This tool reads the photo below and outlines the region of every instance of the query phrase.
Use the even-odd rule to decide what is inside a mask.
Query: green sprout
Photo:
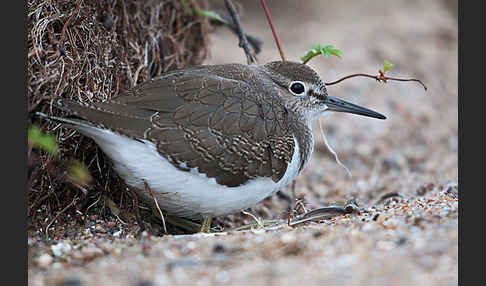
[[[222,23],[225,24],[230,24],[225,20],[217,13],[213,11],[201,9],[195,10],[195,12],[200,15],[204,16]]]
[[[58,149],[55,138],[53,135],[41,132],[40,128],[37,126],[31,126],[28,130],[28,137],[29,145],[40,149],[49,153],[53,155],[57,153]]]
[[[384,63],[383,68],[383,72],[385,72],[390,69],[395,65],[385,60]]]
[[[222,23],[228,25],[229,23],[224,19],[216,12],[210,10],[200,9],[194,9],[190,8],[190,4],[188,0],[183,0],[182,3],[184,14],[189,15],[200,14],[198,15],[204,16]]]
[[[328,45],[324,46],[320,44],[315,44],[312,49],[307,52],[301,59],[303,63],[304,64],[305,64],[311,59],[316,56],[321,55],[325,57],[327,57],[330,55],[334,55],[342,59],[343,55],[343,53],[332,45]]]

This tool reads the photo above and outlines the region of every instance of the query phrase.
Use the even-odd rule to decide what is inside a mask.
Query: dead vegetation
[[[28,2],[28,71],[27,88],[29,125],[39,125],[42,130],[56,135],[60,153],[56,157],[34,149],[28,150],[28,208],[30,229],[36,231],[46,231],[46,227],[65,221],[69,214],[75,214],[81,224],[83,215],[90,210],[102,215],[110,212],[118,217],[132,212],[123,209],[132,208],[134,201],[124,190],[123,184],[111,169],[108,162],[92,141],[71,130],[67,130],[48,122],[39,120],[33,113],[61,114],[50,104],[57,98],[68,98],[83,102],[104,101],[135,85],[169,70],[202,63],[207,54],[209,25],[206,18],[197,14],[195,10],[208,8],[208,0],[108,1],[80,0],[76,1],[55,0],[50,1],[34,0]],[[86,164],[93,179],[88,187],[73,183],[68,178],[68,163],[75,158]]]

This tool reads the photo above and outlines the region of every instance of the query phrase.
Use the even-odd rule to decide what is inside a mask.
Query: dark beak
[[[328,110],[338,112],[344,112],[349,113],[366,116],[381,119],[387,119],[384,115],[371,110],[351,103],[338,98],[329,95],[325,101],[325,103],[328,107]]]

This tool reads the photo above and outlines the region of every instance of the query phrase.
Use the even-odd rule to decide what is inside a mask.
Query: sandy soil
[[[395,64],[389,76],[421,78],[428,87],[427,93],[419,84],[390,82],[383,84],[364,78],[353,79],[328,87],[329,94],[369,107],[386,115],[388,119],[383,121],[343,114],[332,114],[321,120],[327,139],[354,176],[350,179],[322,144],[318,123],[315,127],[316,148],[309,166],[297,179],[296,194],[305,199],[309,208],[330,204],[341,204],[352,197],[357,200],[363,212],[294,228],[258,229],[241,232],[158,237],[147,235],[137,238],[115,220],[99,226],[95,215],[76,236],[44,241],[42,234],[29,238],[29,285],[210,285],[214,284],[293,285],[297,283],[339,285],[458,285],[458,155],[457,11],[451,10],[450,1],[324,1],[312,0],[299,7],[300,1],[268,1],[288,59],[297,61],[314,43],[331,44],[343,51],[344,58],[315,58],[310,63],[327,82],[357,71],[375,74],[385,59]],[[247,2],[241,21],[248,32],[265,40],[262,53],[258,57],[260,63],[280,59],[258,1]],[[246,62],[244,55],[237,47],[237,37],[220,27],[212,36],[212,55],[206,63]],[[255,208],[260,211],[268,204],[275,206],[269,215],[277,217],[285,212],[285,205],[275,195]],[[283,191],[290,194],[289,187]]]

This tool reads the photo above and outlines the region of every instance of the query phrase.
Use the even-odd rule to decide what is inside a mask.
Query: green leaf
[[[320,54],[326,57],[328,57],[330,55],[330,51],[328,50],[328,46],[324,47],[320,47],[319,45],[318,49]]]
[[[327,57],[331,55],[334,55],[342,59],[343,55],[343,53],[338,49],[331,45],[328,45],[324,46],[320,44],[315,44],[312,49],[307,52],[301,59],[304,63],[308,62],[310,59],[316,56],[321,55],[325,57]]]
[[[343,56],[343,55],[341,51],[330,45],[325,47],[326,49],[329,53],[334,55],[340,58],[341,60]]]
[[[28,139],[30,143],[31,144],[35,147],[47,152],[53,155],[57,153],[58,148],[57,147],[56,141],[54,136],[50,134],[48,134],[41,132],[38,126],[31,126],[28,130]]]
[[[204,16],[209,18],[220,22],[226,24],[228,24],[228,22],[222,18],[219,14],[213,11],[201,9],[197,10],[195,10],[197,14]]]
[[[385,72],[394,66],[395,65],[385,60],[384,62],[383,71],[384,72]]]

